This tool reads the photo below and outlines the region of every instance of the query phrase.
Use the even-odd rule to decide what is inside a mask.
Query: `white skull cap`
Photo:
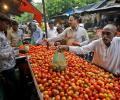
[[[117,31],[117,27],[115,25],[111,24],[107,24],[103,29],[103,31],[107,31],[111,33],[116,33]]]

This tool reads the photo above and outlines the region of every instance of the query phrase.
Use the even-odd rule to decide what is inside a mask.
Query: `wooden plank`
[[[43,96],[42,93],[41,93],[38,85],[33,72],[32,70],[31,63],[30,65],[29,60],[28,62],[29,68],[34,82],[36,90],[37,90],[37,94],[38,94],[40,100],[43,100]],[[28,61],[28,58],[27,59]]]

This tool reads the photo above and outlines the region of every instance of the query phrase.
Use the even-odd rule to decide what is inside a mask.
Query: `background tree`
[[[51,17],[66,11],[66,10],[73,9],[76,7],[82,7],[88,4],[93,3],[98,1],[100,0],[45,0],[46,8],[46,16],[50,18]],[[32,20],[33,19],[33,15],[28,13],[23,13],[20,17],[16,16],[18,17],[15,17],[18,22],[24,23]],[[42,12],[43,11],[42,8],[42,4],[40,3],[32,3],[38,10]]]
[[[52,15],[57,15],[57,14],[65,11],[69,9],[72,9],[76,7],[82,7],[88,4],[93,3],[98,1],[100,0],[46,0],[46,9],[49,17],[54,16]]]
[[[33,14],[29,13],[24,13],[19,16],[16,16],[15,19],[20,23],[25,23],[33,20]],[[34,7],[35,6],[41,13],[42,11],[42,4],[40,3],[32,3]]]

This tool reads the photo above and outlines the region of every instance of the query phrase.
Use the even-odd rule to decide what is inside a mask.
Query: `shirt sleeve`
[[[8,39],[11,45],[12,42],[11,31],[9,30],[10,31],[6,31],[8,32],[7,35],[7,39]]]
[[[39,27],[39,30],[37,31],[39,35],[37,41],[36,39],[36,44],[40,43],[42,41],[43,37],[43,33],[41,29]]]
[[[82,37],[83,41],[82,39],[83,42],[80,43],[80,46],[83,46],[89,43],[89,38],[88,34],[86,30],[83,30],[84,35]]]
[[[48,38],[48,41],[51,42],[55,42],[61,40],[65,38],[66,32],[68,30],[65,29],[62,33],[57,35],[57,37],[52,38]]]
[[[92,42],[87,45],[81,47],[75,46],[69,46],[69,51],[73,52],[77,54],[85,54],[91,51],[94,51],[95,49],[96,43],[97,45],[96,41],[94,41]]]
[[[13,53],[14,55],[12,47],[10,45],[7,40],[7,39],[4,38],[4,36],[1,36],[0,39],[0,59],[5,59],[10,57],[10,55],[11,57]]]

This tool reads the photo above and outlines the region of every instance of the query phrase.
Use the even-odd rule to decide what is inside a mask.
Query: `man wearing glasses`
[[[101,38],[97,40],[93,41],[87,45],[80,47],[74,46],[70,46],[62,45],[58,47],[62,49],[68,50],[77,54],[84,54],[90,51],[94,52],[94,55],[92,63],[94,63],[96,65],[100,66],[106,70],[118,76],[120,76],[120,37],[115,37],[116,33],[117,33],[117,29],[115,25],[110,24],[106,25],[103,29],[102,34],[102,38]]]

